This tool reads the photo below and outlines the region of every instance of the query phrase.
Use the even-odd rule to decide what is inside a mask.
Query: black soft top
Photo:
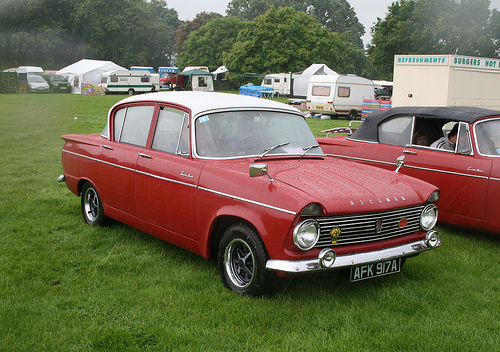
[[[360,126],[349,138],[360,140],[371,141],[376,142],[378,126],[385,121],[400,116],[415,116],[423,118],[465,122],[472,123],[482,118],[490,116],[500,116],[500,111],[496,110],[492,110],[474,107],[460,107],[456,106],[448,107],[422,107],[424,106],[410,107],[397,107],[372,113],[368,116]]]

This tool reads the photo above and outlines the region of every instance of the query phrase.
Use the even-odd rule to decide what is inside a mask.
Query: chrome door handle
[[[102,144],[101,147],[105,149],[112,150],[113,150],[113,148],[109,146]]]
[[[407,150],[403,150],[403,153],[408,154],[418,155],[417,154],[417,153],[413,151]]]
[[[153,158],[151,156],[143,153],[138,153],[139,156],[150,159]]]

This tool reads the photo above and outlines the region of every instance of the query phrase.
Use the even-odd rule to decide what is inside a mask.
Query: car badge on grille
[[[335,244],[338,240],[339,237],[341,233],[341,231],[340,227],[335,227],[331,230],[331,234],[332,244]]]
[[[407,226],[408,222],[407,218],[401,218],[399,222],[399,227],[401,228],[405,228]]]
[[[376,233],[378,234],[382,231],[383,221],[384,220],[378,220],[376,224]]]

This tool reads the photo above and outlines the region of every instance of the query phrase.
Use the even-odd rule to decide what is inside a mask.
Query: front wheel
[[[271,277],[275,274],[265,269],[268,256],[264,246],[260,238],[253,229],[246,225],[242,224],[236,224],[229,227],[223,235],[219,246],[218,257],[218,265],[221,277],[225,286],[238,293],[254,296],[258,296],[271,292]]]
[[[86,182],[83,187],[81,197],[81,204],[82,214],[84,219],[88,224],[93,225],[99,225],[103,226],[109,224],[109,219],[104,213],[101,199],[94,185],[93,186],[90,182]]]

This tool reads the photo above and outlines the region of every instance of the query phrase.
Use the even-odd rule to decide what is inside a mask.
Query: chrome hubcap
[[[225,257],[225,263],[226,271],[233,284],[240,288],[246,288],[252,283],[255,267],[254,255],[247,243],[240,239],[233,239],[226,248]]]
[[[92,189],[88,189],[84,197],[84,203],[85,213],[87,217],[91,222],[95,221],[98,215],[99,209],[99,201],[96,192]]]

